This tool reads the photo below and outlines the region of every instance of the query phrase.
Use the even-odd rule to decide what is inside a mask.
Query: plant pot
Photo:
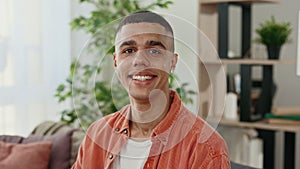
[[[271,59],[278,60],[280,55],[281,47],[282,46],[274,45],[268,45],[267,47],[268,55],[268,59]]]

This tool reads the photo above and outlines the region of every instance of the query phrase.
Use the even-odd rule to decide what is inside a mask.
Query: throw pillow
[[[71,144],[72,130],[69,130],[69,131],[57,133],[57,134],[49,136],[44,136],[30,135],[29,137],[25,138],[24,139],[22,143],[28,143],[44,141],[49,141],[53,143],[52,147],[51,154],[50,158],[49,169],[68,169],[70,168],[71,148]]]
[[[41,135],[39,136],[53,135],[60,132],[63,132],[74,129],[73,130],[72,139],[71,154],[70,165],[74,164],[75,160],[76,160],[79,148],[80,145],[83,140],[85,133],[83,129],[76,128],[76,129],[67,124],[63,122],[45,121],[38,125],[37,125],[31,133],[33,135]],[[1,135],[0,138],[1,140]]]
[[[27,144],[18,144],[1,142],[0,140],[0,168],[3,169],[22,169],[26,168],[35,169],[47,169],[48,167],[49,162],[52,143],[50,142],[43,142]]]

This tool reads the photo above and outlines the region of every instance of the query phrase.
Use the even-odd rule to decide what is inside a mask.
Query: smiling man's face
[[[174,52],[174,41],[171,33],[167,31],[164,27],[156,23],[149,23],[143,22],[139,23],[133,23],[125,25],[117,32],[114,57],[115,69],[117,70],[118,76],[123,85],[128,91],[130,97],[141,100],[149,100],[149,94],[155,89],[159,89],[165,93],[169,93],[168,80],[170,70],[175,68],[177,61],[177,56]]]

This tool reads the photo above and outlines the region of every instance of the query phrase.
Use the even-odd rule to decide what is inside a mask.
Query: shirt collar
[[[156,137],[164,144],[168,142],[168,140],[170,133],[172,130],[173,125],[175,122],[179,114],[182,107],[182,103],[179,96],[175,91],[171,90],[170,93],[171,98],[173,98],[170,108],[166,116],[154,129],[151,137]]]
[[[123,133],[127,135],[128,137],[130,134],[129,125],[129,121],[130,117],[131,107],[130,105],[128,105],[124,106],[119,112],[120,114],[120,118],[117,121],[115,126],[114,127],[114,131],[118,133]]]

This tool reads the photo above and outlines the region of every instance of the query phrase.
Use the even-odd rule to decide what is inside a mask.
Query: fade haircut
[[[118,27],[117,32],[119,32],[121,28],[125,25],[135,23],[143,23],[141,22],[150,23],[155,23],[159,24],[164,27],[167,31],[171,33],[173,37],[173,30],[171,26],[166,19],[165,19],[161,16],[157,14],[150,11],[139,11],[137,12],[132,14],[125,17],[121,22]]]

